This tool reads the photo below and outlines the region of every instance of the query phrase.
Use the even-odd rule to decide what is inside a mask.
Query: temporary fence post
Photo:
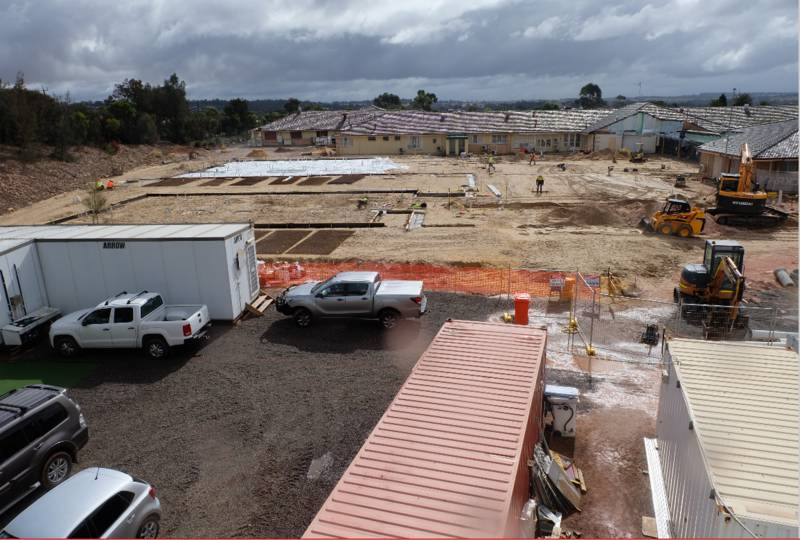
[[[772,318],[770,327],[769,342],[770,347],[772,345],[775,339],[775,331],[777,315],[777,308],[773,307],[772,310]]]

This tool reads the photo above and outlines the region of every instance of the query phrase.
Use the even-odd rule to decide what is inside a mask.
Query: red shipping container
[[[444,324],[304,534],[304,537],[518,537],[521,511],[529,496],[529,470],[527,463],[537,442],[542,424],[546,330],[540,328],[468,321],[449,321]]]

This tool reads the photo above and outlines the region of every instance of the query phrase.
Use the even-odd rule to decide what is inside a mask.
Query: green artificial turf
[[[96,363],[88,362],[67,362],[25,361],[10,363],[0,363],[0,396],[12,389],[21,387],[30,384],[46,384],[70,388],[76,384],[94,369]]]

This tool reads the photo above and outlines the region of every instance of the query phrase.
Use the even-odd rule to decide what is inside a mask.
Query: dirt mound
[[[291,152],[292,150],[288,148],[282,146],[278,146],[280,147],[276,148],[275,152],[280,153]]]
[[[160,163],[167,151],[151,146],[141,146],[120,146],[116,154],[112,155],[98,148],[88,147],[71,148],[69,152],[74,161],[67,162],[50,159],[52,149],[43,146],[36,149],[39,156],[44,156],[32,161],[19,161],[17,148],[5,146],[0,148],[0,212],[8,212],[68,191],[82,188],[99,178],[116,176],[139,166]]]
[[[546,224],[551,225],[576,226],[624,226],[629,224],[627,216],[620,214],[619,209],[616,205],[579,205],[577,206],[560,206],[549,211],[546,218]]]
[[[265,158],[267,157],[267,153],[265,150],[261,149],[254,149],[247,154],[246,157],[251,158]]]
[[[611,160],[615,153],[614,150],[605,149],[591,152],[587,154],[583,154],[579,153],[574,155],[570,160]],[[618,152],[616,157],[620,157]]]

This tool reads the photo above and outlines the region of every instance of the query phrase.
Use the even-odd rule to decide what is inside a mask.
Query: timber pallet
[[[264,313],[275,300],[270,295],[264,294],[260,294],[252,303],[248,303],[246,306],[247,313],[251,315],[256,317],[260,317],[264,315]]]

